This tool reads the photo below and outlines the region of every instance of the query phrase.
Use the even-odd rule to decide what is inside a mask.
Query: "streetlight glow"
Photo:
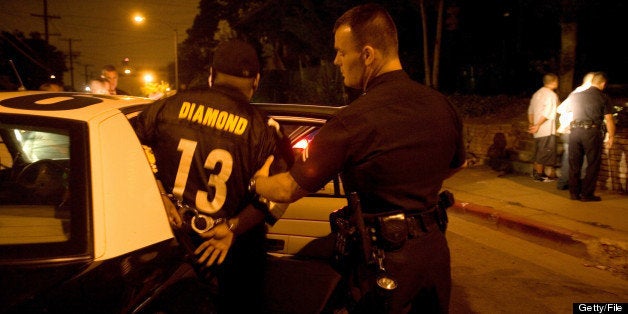
[[[145,83],[150,83],[154,81],[154,76],[152,74],[148,73],[143,76],[143,78]]]
[[[174,72],[175,80],[174,89],[178,91],[179,83],[179,78],[178,55],[178,33],[177,29],[166,22],[156,19],[152,19],[157,22],[165,25],[173,30],[174,34]],[[146,17],[138,13],[133,16],[133,22],[136,24],[142,24],[146,21]]]
[[[143,23],[144,22],[146,18],[143,16],[139,14],[137,14],[133,17],[133,21],[137,24]]]

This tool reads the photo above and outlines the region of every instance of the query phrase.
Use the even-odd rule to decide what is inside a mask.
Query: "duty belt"
[[[364,214],[364,218],[366,226],[371,229],[371,232],[381,232],[382,227],[381,223],[391,220],[404,220],[407,227],[407,238],[415,238],[423,234],[439,228],[436,215],[438,210],[437,206],[435,206],[427,211],[417,212],[411,212],[395,211],[390,213],[376,214]]]
[[[573,121],[570,123],[570,127],[573,128],[585,128],[583,129],[597,128],[600,126],[599,125],[590,120],[585,120],[583,121]]]

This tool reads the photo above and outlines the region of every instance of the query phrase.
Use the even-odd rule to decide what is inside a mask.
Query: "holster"
[[[388,213],[384,216],[376,216],[375,221],[375,225],[376,231],[375,235],[377,246],[387,251],[394,251],[399,249],[403,246],[409,235],[409,227],[403,212],[399,211],[398,213]]]
[[[445,233],[448,223],[448,218],[447,209],[453,205],[455,201],[453,193],[447,190],[445,190],[439,194],[438,205],[436,211],[436,221],[438,225],[440,230]]]
[[[344,207],[334,211],[330,215],[330,224],[332,233],[334,236],[334,248],[332,256],[332,265],[338,272],[342,273],[348,270],[358,262],[358,256],[360,256],[359,247],[359,237],[356,225],[351,222],[348,215],[348,207]]]

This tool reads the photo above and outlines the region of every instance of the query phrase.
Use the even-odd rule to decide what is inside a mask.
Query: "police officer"
[[[387,313],[405,312],[409,310],[446,313],[448,309],[451,282],[449,249],[445,237],[436,224],[433,213],[443,181],[463,166],[465,159],[461,121],[452,106],[442,94],[411,80],[403,70],[399,59],[396,27],[390,15],[379,5],[367,4],[352,8],[339,18],[334,26],[336,56],[334,62],[341,69],[346,87],[360,89],[361,95],[324,125],[290,171],[269,177],[263,167],[249,184],[261,195],[275,201],[294,201],[310,192],[317,191],[340,171],[346,191],[358,193],[365,216],[386,217],[393,213],[404,213],[413,235],[405,234],[406,241],[399,249],[385,251],[384,268],[398,283],[398,287],[389,300]],[[382,306],[374,306],[371,310],[378,311]]]
[[[615,126],[612,114],[613,107],[610,100],[603,92],[608,79],[604,73],[598,72],[593,77],[589,88],[578,93],[572,93],[565,101],[573,112],[573,120],[570,125],[569,150],[569,190],[571,199],[585,202],[600,201],[600,197],[594,194],[600,168],[604,136],[602,123],[605,123],[608,134],[607,148],[611,148],[615,131]],[[584,156],[586,156],[587,162],[585,177],[581,180],[581,172]]]
[[[247,185],[254,172],[264,164],[266,157],[272,154],[281,154],[286,169],[292,158],[292,152],[288,147],[289,155],[280,153],[287,151],[276,127],[271,125],[265,115],[248,103],[258,86],[260,75],[257,53],[248,43],[238,40],[220,43],[214,54],[209,81],[211,88],[207,91],[195,91],[183,92],[157,102],[141,113],[137,120],[136,130],[141,141],[152,148],[155,154],[159,178],[167,192],[193,210],[191,226],[198,235],[193,239],[199,263],[207,267],[220,264],[215,270],[222,296],[218,299],[220,312],[239,313],[250,313],[258,311],[263,305],[263,279],[265,256],[264,244],[266,231],[264,220],[268,215],[268,207],[248,192]],[[195,223],[202,220],[202,224]]]

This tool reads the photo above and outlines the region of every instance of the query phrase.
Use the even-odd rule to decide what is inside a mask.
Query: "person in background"
[[[615,124],[612,116],[613,112],[613,106],[607,95],[603,93],[608,80],[605,73],[597,72],[593,77],[589,88],[583,91],[571,94],[565,101],[573,110],[573,120],[570,125],[569,150],[569,183],[570,199],[584,202],[601,201],[601,197],[594,195],[601,164],[601,158],[605,134],[603,130],[603,122],[608,133],[607,148],[612,148],[615,131]],[[580,178],[585,155],[588,162],[584,178]]]
[[[105,65],[102,70],[101,73],[101,78],[107,79],[109,81],[110,85],[109,94],[114,95],[128,95],[128,93],[124,91],[117,88],[118,84],[119,75],[117,69],[112,65]]]
[[[554,167],[556,164],[556,125],[555,121],[556,115],[556,109],[559,103],[558,95],[554,92],[558,87],[559,82],[558,76],[552,73],[548,73],[543,76],[543,86],[533,94],[528,109],[529,133],[533,134],[535,145],[535,151],[532,175],[534,180],[542,182],[551,182],[555,180],[556,176]],[[549,168],[549,177],[545,173],[545,167]]]
[[[63,85],[54,81],[50,81],[52,82],[47,82],[43,84],[39,87],[39,90],[44,91],[60,92],[64,91],[64,89]]]
[[[384,244],[377,244],[385,271],[398,281],[398,286],[389,297],[380,298],[374,285],[374,274],[370,273],[361,283],[351,282],[358,291],[356,313],[448,312],[451,285],[450,254],[442,226],[447,224],[437,218],[439,194],[444,180],[464,166],[465,158],[461,120],[453,107],[443,95],[432,89],[411,80],[402,67],[398,53],[398,41],[395,23],[383,6],[367,3],[348,10],[337,20],[334,29],[335,65],[339,67],[346,86],[362,91],[358,97],[323,126],[289,171],[268,177],[267,166],[259,170],[249,183],[251,190],[272,201],[291,202],[319,189],[340,172],[345,191],[349,194],[355,192],[359,197],[366,229],[375,228],[377,238],[391,239],[375,226],[375,221],[398,222],[409,227],[398,234],[403,243],[395,249]],[[365,266],[352,267],[357,279]]]
[[[563,151],[561,159],[560,173],[561,174],[557,181],[557,189],[562,190],[568,190],[569,174],[569,144],[570,124],[573,119],[573,113],[572,108],[569,107],[568,103],[563,101],[557,108],[557,112],[559,115],[559,126],[556,133],[560,136],[563,147]],[[575,89],[571,93],[577,93],[586,90],[591,86],[591,81],[596,72],[588,72],[583,78],[582,84]],[[585,171],[586,165],[586,159],[584,163],[582,171]]]
[[[110,93],[110,83],[107,79],[101,78],[95,78],[90,81],[89,84],[90,93],[95,94],[105,95],[109,95]]]
[[[247,185],[254,172],[263,165],[267,157],[273,154],[278,155],[279,169],[285,169],[292,164],[293,154],[289,143],[276,123],[249,103],[258,86],[260,78],[260,68],[257,54],[252,46],[242,40],[230,40],[219,44],[213,56],[209,79],[209,90],[187,91],[159,100],[142,112],[135,123],[135,129],[142,143],[150,147],[154,153],[157,166],[157,176],[165,194],[170,194],[179,202],[193,209],[194,214],[189,223],[193,230],[188,233],[192,240],[194,258],[203,269],[198,273],[203,278],[206,269],[218,278],[218,288],[220,295],[218,307],[220,313],[258,313],[263,307],[263,289],[266,254],[265,246],[266,236],[265,219],[269,220],[269,206],[248,190]],[[196,221],[215,221],[211,223],[197,225]]]

